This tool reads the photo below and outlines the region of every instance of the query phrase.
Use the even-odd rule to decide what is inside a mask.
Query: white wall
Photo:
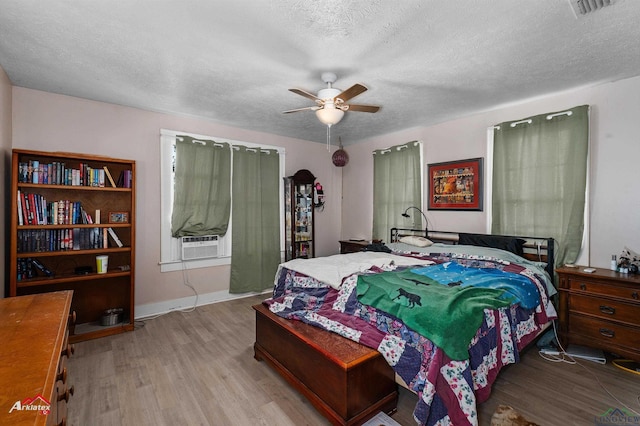
[[[338,169],[331,164],[331,153],[321,144],[239,129],[193,118],[157,113],[16,87],[11,87],[3,71],[0,75],[0,148],[5,154],[5,166],[11,146],[26,149],[80,152],[137,160],[137,201],[138,223],[137,232],[136,305],[151,305],[192,296],[191,291],[182,284],[182,273],[159,273],[159,208],[160,204],[159,171],[159,130],[163,128],[286,147],[286,174],[302,168],[310,169],[325,188],[326,208],[317,214],[317,255],[337,254],[339,238],[370,238],[372,225],[373,171],[372,150],[420,139],[425,143],[425,177],[427,163],[486,156],[486,128],[497,123],[583,104],[591,105],[592,164],[591,169],[591,265],[608,267],[611,254],[617,254],[625,246],[640,252],[640,224],[637,219],[640,203],[639,191],[634,185],[639,182],[640,134],[640,77],[540,98],[428,127],[418,127],[374,138],[346,148],[350,157],[349,165]],[[476,232],[485,232],[486,212],[426,211],[434,229]],[[189,279],[199,293],[225,293],[229,284],[229,267],[222,267],[188,271]],[[0,196],[6,197],[5,188],[8,182],[0,187]]]
[[[160,273],[160,213],[160,157],[159,141],[161,128],[230,139],[285,147],[286,174],[290,175],[303,168],[309,169],[323,186],[326,194],[324,211],[318,211],[316,226],[316,250],[318,255],[336,254],[339,248],[341,173],[331,162],[331,152],[322,144],[224,126],[203,120],[146,111],[22,88],[13,87],[13,148],[86,153],[135,160],[137,173],[136,294],[136,305],[159,304],[163,302],[192,296],[192,291],[183,285],[183,275],[179,272]],[[187,271],[190,282],[200,294],[228,292],[230,266],[221,266]]]
[[[9,192],[11,163],[11,155],[12,141],[11,137],[12,129],[12,86],[3,68],[0,67],[0,155],[2,163],[0,175],[0,198],[5,206],[10,206]],[[4,238],[0,238],[0,280],[5,281],[7,270],[5,266],[5,255],[7,246],[10,242]],[[0,225],[3,230],[2,235],[6,235],[9,233],[3,231],[8,229],[9,212],[8,208],[0,209]],[[0,298],[4,297],[6,285],[0,292]]]
[[[637,218],[640,210],[640,189],[636,186],[640,181],[640,87],[640,77],[562,93],[526,101],[467,117],[428,127],[421,127],[381,136],[347,148],[351,160],[344,170],[342,238],[370,237],[372,226],[372,185],[373,169],[372,150],[420,139],[425,143],[425,177],[427,164],[477,157],[486,157],[486,128],[499,123],[585,104],[591,105],[591,138],[590,209],[590,258],[584,258],[581,262],[601,267],[608,267],[612,254],[618,254],[626,246],[640,253],[640,222]],[[434,229],[473,232],[486,232],[486,212],[425,211]]]

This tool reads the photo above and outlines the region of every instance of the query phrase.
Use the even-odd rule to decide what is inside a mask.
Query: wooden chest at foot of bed
[[[284,319],[270,312],[266,306],[261,304],[253,306],[256,311],[256,341],[254,346],[255,358],[267,362],[292,385],[300,392],[326,417],[335,425],[360,425],[380,411],[391,413],[396,409],[398,394],[393,371],[379,352],[330,332],[298,321]]]

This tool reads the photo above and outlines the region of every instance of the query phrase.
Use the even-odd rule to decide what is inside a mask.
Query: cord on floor
[[[558,355],[551,355],[543,353],[542,349],[539,350],[539,355],[544,359],[551,362],[562,362],[570,364],[576,364],[580,366],[592,375],[603,390],[619,404],[639,416],[640,412],[633,409],[622,402],[605,387],[596,374],[569,354],[566,351],[562,346],[558,337],[555,322],[554,320],[552,323],[556,342],[559,348]],[[604,361],[592,361],[600,364],[606,364],[606,360]],[[637,396],[638,405],[640,406],[640,395]]]
[[[199,295],[197,291],[189,281],[188,272],[185,262],[182,262],[182,271],[183,285],[189,288],[194,292],[195,296],[195,300],[193,306],[189,308],[169,310],[169,311],[152,316],[146,317],[142,319],[135,321],[137,322],[141,322],[143,325],[139,327],[133,327],[136,328],[142,328],[147,321],[156,319],[160,317],[169,313],[176,312],[187,313],[195,311],[195,310],[198,305],[198,301]]]

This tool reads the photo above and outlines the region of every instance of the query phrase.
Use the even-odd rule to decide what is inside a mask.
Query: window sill
[[[219,266],[230,265],[231,263],[231,257],[223,257],[219,258],[215,258],[195,260],[185,261],[178,260],[172,261],[160,262],[161,272],[169,272],[186,270]]]

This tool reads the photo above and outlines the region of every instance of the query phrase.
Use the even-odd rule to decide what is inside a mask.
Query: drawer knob
[[[75,352],[75,348],[73,344],[68,344],[66,348],[61,352],[61,357],[67,356],[69,359],[74,352]]]
[[[72,387],[68,389],[62,394],[58,396],[57,400],[59,401],[63,401],[64,400],[67,404],[69,401],[70,397],[74,395],[74,386],[72,386]]]
[[[615,336],[615,331],[610,329],[602,328],[599,329],[600,334],[606,337],[610,338],[614,338]]]
[[[62,381],[62,383],[66,383],[67,379],[67,367],[63,368],[62,372],[57,375],[56,380],[57,381]]]
[[[585,289],[586,291],[586,284],[580,284],[580,289],[584,291]]]
[[[602,313],[610,315],[614,315],[616,310],[613,307],[602,305],[601,304],[599,308]]]
[[[632,294],[632,298],[638,300],[636,299],[640,299],[639,298],[638,292],[633,292]]]

